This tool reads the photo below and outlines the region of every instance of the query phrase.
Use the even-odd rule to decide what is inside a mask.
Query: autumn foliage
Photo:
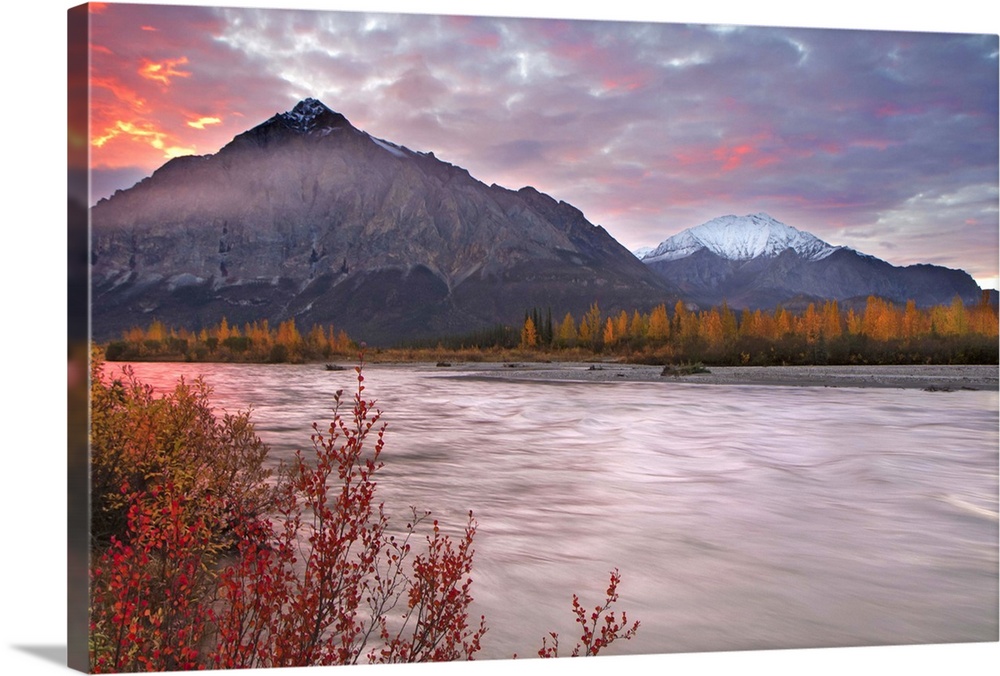
[[[196,504],[214,529],[213,542],[220,548],[234,526],[268,509],[273,499],[273,490],[269,483],[270,473],[263,464],[268,449],[254,433],[249,411],[215,417],[209,398],[211,390],[203,380],[179,381],[172,390],[158,397],[151,387],[139,381],[128,364],[113,378],[104,373],[102,356],[98,351],[92,361],[91,394],[91,535],[96,544],[106,544],[113,535],[120,540],[128,534],[127,521],[139,502],[151,500],[155,490],[170,492]]]
[[[125,332],[119,340],[111,341],[106,347],[108,360],[180,359],[198,361],[296,363],[311,360],[325,359],[334,356],[354,356],[357,347],[344,330],[337,330],[331,325],[314,325],[305,333],[301,332],[294,319],[284,320],[274,327],[266,320],[244,324],[243,328],[230,325],[224,316],[218,324],[195,330],[168,326],[155,319],[145,328],[136,326]]]
[[[410,520],[402,537],[393,536],[383,505],[375,501],[375,478],[381,467],[384,426],[378,426],[379,415],[363,397],[363,377],[360,366],[352,414],[346,420],[341,413],[341,393],[337,394],[333,420],[325,432],[314,424],[312,457],[298,453],[281,496],[276,518],[252,522],[244,533],[237,564],[222,572],[220,590],[225,609],[217,615],[219,638],[212,665],[233,668],[351,664],[359,661],[382,662],[469,659],[478,650],[480,638],[486,630],[484,617],[476,630],[470,627],[468,616],[475,524],[471,514],[463,538],[456,544],[434,522],[425,553],[414,553],[410,543],[423,517]],[[370,453],[365,446],[371,435],[376,436]],[[374,639],[378,646],[365,650]]]
[[[580,626],[581,635],[571,653],[571,657],[584,656],[594,656],[616,640],[630,640],[637,633],[640,623],[636,621],[629,625],[626,613],[622,611],[620,621],[616,616],[616,612],[610,609],[618,600],[617,588],[621,581],[620,572],[616,569],[611,572],[604,602],[598,605],[588,614],[577,595],[573,595],[572,606],[575,621]],[[551,631],[548,637],[543,637],[542,647],[538,651],[539,656],[545,658],[559,657],[559,634]]]
[[[503,360],[539,357],[569,360],[608,356],[649,363],[702,362],[715,365],[997,363],[998,312],[985,293],[979,303],[968,305],[956,297],[950,304],[918,308],[913,301],[898,305],[875,296],[842,307],[836,300],[810,303],[796,311],[780,306],[773,309],[735,310],[725,305],[700,310],[679,300],[671,307],[661,304],[644,313],[638,309],[619,309],[606,314],[595,301],[579,319],[567,311],[560,320],[553,320],[552,311],[535,308],[525,312],[523,322],[515,326],[499,325],[460,336],[443,336],[375,350],[375,356],[398,361]],[[220,324],[194,332],[153,321],[146,329],[135,327],[107,345],[109,360],[184,359],[194,361],[299,362],[352,356],[357,347],[344,331],[317,325],[302,335],[292,319],[271,328],[266,321],[235,328],[222,319]]]
[[[215,583],[210,568],[218,559],[218,550],[213,544],[213,526],[199,505],[184,497],[172,483],[154,486],[148,492],[133,494],[124,537],[112,536],[108,547],[97,553],[91,570],[90,639],[91,671],[95,673],[148,671],[193,670],[203,666],[202,651],[210,628],[211,604]]]
[[[639,363],[671,364],[691,362],[719,365],[832,364],[996,364],[1000,358],[998,350],[998,312],[987,293],[977,303],[969,304],[956,297],[950,304],[918,308],[913,301],[897,304],[875,296],[843,303],[832,300],[808,303],[800,306],[737,310],[726,305],[702,309],[682,302],[657,305],[647,311],[635,308],[618,308],[608,311],[593,302],[581,316],[566,312],[553,319],[551,310],[530,309],[516,327],[501,325],[471,333],[412,342],[380,353],[386,359],[405,361],[515,361],[535,359],[573,361],[610,358]]]
[[[525,317],[518,349],[579,356],[599,354],[653,362],[701,361],[716,364],[925,363],[997,363],[998,312],[984,295],[982,302],[968,308],[959,297],[947,305],[919,309],[912,301],[900,306],[874,296],[867,298],[863,309],[841,308],[837,301],[811,303],[797,313],[779,306],[772,310],[734,310],[726,306],[695,310],[679,300],[670,310],[664,303],[647,312],[620,310],[606,316],[595,302],[579,320],[568,312],[552,331],[549,341],[537,328],[538,309]]]
[[[450,533],[427,513],[412,512],[404,527],[392,523],[376,493],[386,429],[373,402],[364,398],[363,364],[357,367],[357,388],[348,408],[338,391],[329,426],[313,425],[311,452],[297,452],[292,464],[273,476],[262,468],[266,449],[254,433],[247,413],[215,419],[208,404],[209,389],[201,382],[179,382],[173,391],[158,398],[125,367],[118,378],[107,377],[99,352],[92,365],[93,455],[95,520],[104,525],[92,542],[90,588],[90,668],[95,673],[434,661],[473,659],[487,630],[485,617],[470,617],[474,535],[478,526],[470,511],[463,531]],[[594,654],[617,638],[630,639],[638,626],[625,630],[609,611],[619,579],[615,571],[604,608],[597,611],[603,623],[584,626],[583,654]]]

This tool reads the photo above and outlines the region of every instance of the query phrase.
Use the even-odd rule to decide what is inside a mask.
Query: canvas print
[[[141,4],[90,3],[69,10],[71,387],[69,666],[94,673],[488,660],[998,641],[998,35]]]

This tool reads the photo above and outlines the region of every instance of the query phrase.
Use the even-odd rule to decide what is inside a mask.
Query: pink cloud
[[[721,163],[721,170],[724,172],[733,171],[741,166],[746,156],[755,152],[754,148],[748,144],[742,144],[735,146],[723,146],[713,150],[712,155],[717,161]]]

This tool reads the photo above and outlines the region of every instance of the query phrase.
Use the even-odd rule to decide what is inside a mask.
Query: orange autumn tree
[[[668,317],[665,305],[661,304],[653,309],[646,324],[647,328],[647,335],[650,340],[656,342],[664,342],[670,337],[671,329],[670,321]]]
[[[520,347],[523,349],[532,349],[536,347],[538,343],[538,334],[533,318],[529,316],[525,319],[520,336]]]

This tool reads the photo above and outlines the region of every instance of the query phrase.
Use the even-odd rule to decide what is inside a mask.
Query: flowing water
[[[479,524],[473,577],[474,613],[486,615],[489,627],[480,657],[533,656],[550,630],[560,632],[564,649],[576,641],[570,600],[575,592],[589,608],[602,601],[612,567],[622,572],[620,608],[642,623],[637,638],[612,650],[619,654],[858,645],[995,641],[998,637],[998,392],[994,391],[925,392],[921,390],[689,385],[673,382],[635,383],[531,382],[467,377],[429,366],[370,366],[365,369],[366,396],[375,399],[388,425],[379,497],[402,524],[411,505],[430,512],[457,535],[471,509]],[[140,379],[167,388],[180,376],[202,374],[214,390],[214,405],[231,412],[252,407],[258,433],[270,446],[273,463],[309,446],[311,423],[328,421],[334,391],[355,389],[354,371],[327,371],[316,365],[140,364],[133,365]]]

